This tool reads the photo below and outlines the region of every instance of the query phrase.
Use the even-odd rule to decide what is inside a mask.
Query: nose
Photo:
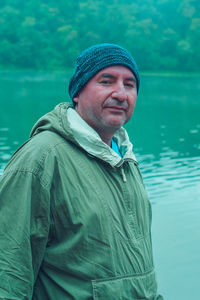
[[[126,101],[127,99],[127,93],[125,88],[123,84],[121,83],[119,84],[117,84],[114,88],[113,92],[112,93],[112,98],[115,99],[119,100],[120,101]]]

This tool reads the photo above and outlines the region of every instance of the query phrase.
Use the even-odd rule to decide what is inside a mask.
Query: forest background
[[[199,72],[200,68],[200,0],[135,0],[111,0],[107,1],[77,0],[0,0],[0,69],[25,69],[50,70],[64,70],[72,67],[75,59],[80,51],[94,44],[105,42],[120,44],[129,50],[134,56],[141,71],[177,72]]]

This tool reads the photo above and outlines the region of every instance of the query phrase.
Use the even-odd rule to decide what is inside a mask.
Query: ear
[[[77,95],[77,96],[73,98],[73,101],[77,104],[79,100],[79,95]]]

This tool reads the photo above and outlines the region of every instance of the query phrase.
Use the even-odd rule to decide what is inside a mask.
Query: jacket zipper
[[[126,176],[124,170],[123,166],[121,166],[120,169],[123,181],[123,182],[127,182]]]

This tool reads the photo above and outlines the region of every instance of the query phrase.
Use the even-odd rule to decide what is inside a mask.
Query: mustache
[[[125,101],[123,101],[123,102],[116,99],[110,98],[106,100],[103,106],[104,107],[110,106],[114,106],[120,109],[127,109],[128,107],[128,103]]]

